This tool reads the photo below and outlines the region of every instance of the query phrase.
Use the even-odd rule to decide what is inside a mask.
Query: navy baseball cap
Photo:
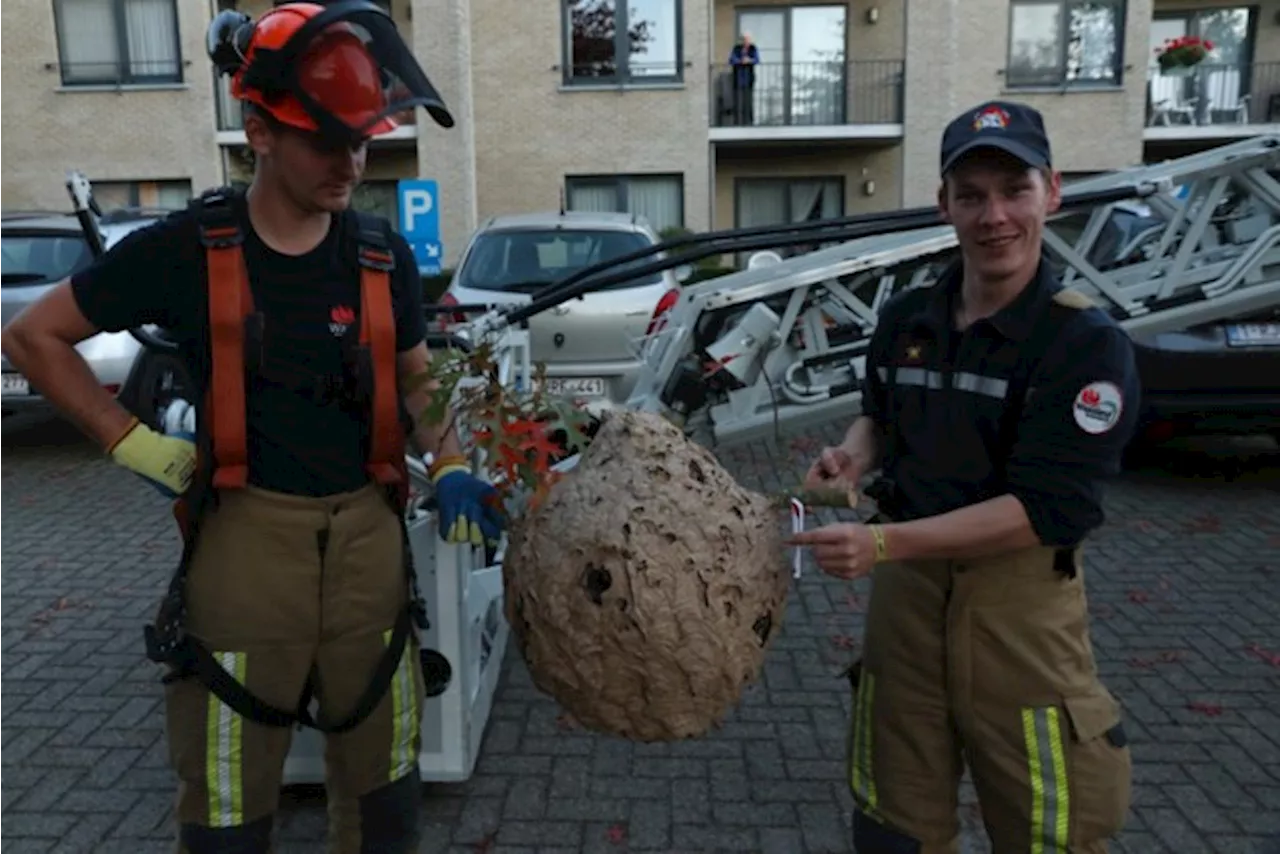
[[[941,172],[944,176],[961,157],[979,148],[995,148],[1014,156],[1032,168],[1049,168],[1051,163],[1051,151],[1041,112],[1024,104],[1005,101],[989,101],[965,112],[953,120],[943,132],[941,151]]]

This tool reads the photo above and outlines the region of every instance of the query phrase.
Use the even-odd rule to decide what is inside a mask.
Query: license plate
[[[1251,346],[1280,346],[1280,323],[1251,323],[1230,325],[1226,327],[1227,341],[1230,346],[1246,347]]]
[[[601,397],[605,395],[606,389],[605,379],[600,378],[547,378],[545,391],[550,395],[572,397]]]
[[[5,395],[29,395],[30,391],[28,379],[23,376],[15,373],[4,373],[0,390]]]

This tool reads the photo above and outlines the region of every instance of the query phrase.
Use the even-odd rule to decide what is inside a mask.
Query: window
[[[607,176],[580,176],[567,178],[567,209],[576,211],[619,212],[636,214],[644,217],[655,231],[661,233],[664,229],[683,227],[683,175],[611,175]]]
[[[184,208],[192,196],[190,180],[136,181],[94,181],[92,194],[104,212],[112,209],[129,207],[156,208],[173,210]]]
[[[175,83],[182,82],[182,66],[177,21],[176,0],[55,0],[55,16],[62,83],[67,86]]]
[[[646,236],[634,231],[577,228],[571,227],[551,229],[525,228],[489,231],[478,236],[467,252],[466,260],[459,273],[459,286],[483,290],[533,294],[586,267],[610,261],[641,250],[651,245]],[[642,279],[625,280],[605,289],[614,290],[661,283],[661,273],[652,273]],[[627,263],[640,266],[654,259]]]
[[[738,9],[736,39],[743,33],[750,33],[759,55],[759,63],[746,79],[750,81],[749,113],[736,116],[740,125],[824,125],[839,124],[845,122],[848,79],[846,40],[848,8],[842,5],[805,5]],[[728,63],[727,55],[718,61]]]
[[[840,177],[814,177],[810,178],[761,178],[737,179],[735,196],[735,223],[738,228],[817,221],[842,217],[844,213],[844,179]],[[775,251],[784,256],[799,254],[822,247],[818,244],[778,247]],[[745,262],[745,255],[738,261]]]
[[[681,0],[562,0],[564,13],[564,79],[567,84],[635,82],[667,82],[681,80]]]
[[[1121,84],[1122,53],[1125,0],[1016,0],[1011,4],[1010,35],[1007,82],[1010,87],[1080,87]]]

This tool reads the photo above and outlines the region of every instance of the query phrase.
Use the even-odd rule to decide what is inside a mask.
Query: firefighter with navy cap
[[[879,514],[867,524],[833,524],[796,535],[826,573],[846,579],[872,576],[862,658],[849,670],[854,692],[848,773],[855,802],[854,841],[859,854],[940,854],[959,850],[958,785],[966,765],[975,784],[983,819],[996,854],[1033,851],[1102,852],[1124,824],[1130,801],[1131,759],[1118,702],[1099,679],[1090,642],[1082,551],[1087,535],[1104,521],[1099,481],[1117,473],[1139,409],[1139,387],[1131,341],[1109,315],[1057,280],[1042,249],[1046,220],[1060,205],[1061,188],[1041,114],[1022,104],[999,101],[975,106],[952,121],[943,133],[938,205],[958,237],[959,255],[931,287],[901,292],[881,312],[867,355],[862,408],[840,445],[823,450],[806,477],[810,486],[837,479],[851,484],[879,469],[869,491]]]
[[[180,787],[175,811],[179,852],[262,854],[272,849],[273,820],[292,734],[299,723],[325,732],[331,852],[407,854],[419,848],[420,726],[428,684],[416,637],[426,624],[404,527],[408,493],[407,446],[429,455],[442,538],[479,545],[499,538],[502,523],[491,486],[471,474],[451,425],[426,422],[431,387],[405,381],[430,367],[414,252],[386,220],[350,209],[371,137],[390,131],[420,105],[446,129],[454,119],[384,11],[372,3],[356,2],[278,4],[255,21],[237,11],[220,12],[208,30],[209,55],[244,106],[244,131],[257,165],[248,191],[214,190],[153,226],[132,233],[86,271],[57,286],[4,330],[4,353],[49,400],[103,446],[112,459],[174,498],[183,555],[146,639],[148,657],[165,665],[166,731]],[[176,341],[194,387],[194,419],[166,419],[174,428],[141,422],[96,383],[74,345],[98,332],[131,329],[157,323]]]

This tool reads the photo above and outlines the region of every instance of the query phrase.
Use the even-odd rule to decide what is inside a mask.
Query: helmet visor
[[[402,39],[390,16],[373,4],[358,0],[336,3],[304,24],[285,46],[279,59],[291,81],[289,88],[315,122],[321,135],[334,140],[357,140],[388,132],[400,125],[413,122],[413,111],[421,105],[441,127],[450,128],[455,122],[444,101]]]

